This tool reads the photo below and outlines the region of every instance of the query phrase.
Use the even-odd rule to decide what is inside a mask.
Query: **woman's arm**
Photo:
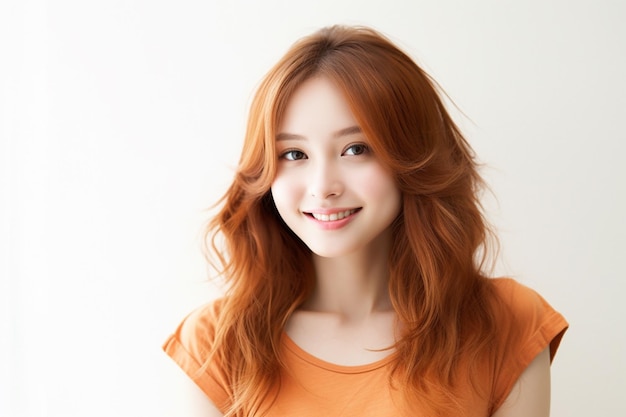
[[[548,347],[535,358],[518,379],[507,398],[499,409],[494,413],[492,417],[549,417],[550,411],[550,358],[549,349]]]
[[[167,378],[167,385],[170,389],[172,396],[170,405],[175,411],[176,415],[190,417],[223,417],[223,415],[215,406],[207,396],[193,381],[190,377],[183,372],[173,362],[167,368],[163,377]]]
[[[189,405],[186,407],[189,412],[186,416],[193,417],[223,417],[223,415],[201,389],[186,375],[182,375],[182,381],[181,383],[188,395]]]

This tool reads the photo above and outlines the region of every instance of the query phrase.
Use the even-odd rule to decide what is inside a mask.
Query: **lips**
[[[306,213],[314,218],[319,221],[324,222],[329,222],[341,220],[357,212],[360,209],[348,209],[344,210],[336,211],[314,212],[310,212]]]

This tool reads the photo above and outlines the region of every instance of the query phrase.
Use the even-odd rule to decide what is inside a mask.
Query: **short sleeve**
[[[163,349],[200,388],[220,411],[225,412],[229,405],[230,391],[228,380],[220,364],[215,361],[206,363],[215,335],[215,326],[219,312],[220,301],[216,301],[198,308],[186,317],[171,336],[164,342]]]
[[[501,343],[500,350],[503,354],[498,364],[494,382],[494,411],[498,408],[504,401],[521,375],[540,352],[549,347],[550,351],[550,360],[553,360],[563,335],[568,328],[568,324],[564,317],[549,305],[537,292],[510,279],[493,279],[496,293],[501,303],[505,308],[507,319],[500,324],[501,333],[498,337]]]

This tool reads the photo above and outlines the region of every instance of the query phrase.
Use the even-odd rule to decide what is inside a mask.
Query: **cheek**
[[[382,198],[387,199],[400,200],[400,192],[395,182],[389,173],[380,166],[373,166],[353,180],[358,184],[358,188],[368,195],[371,198]]]
[[[289,176],[279,175],[275,179],[271,187],[272,197],[280,215],[283,216],[287,209],[288,209],[294,205],[297,199],[297,194],[298,186],[293,182],[295,181],[289,179]]]

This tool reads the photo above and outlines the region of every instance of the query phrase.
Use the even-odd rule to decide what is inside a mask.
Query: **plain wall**
[[[626,415],[622,389],[626,386],[623,263],[626,246],[626,141],[623,124],[626,119],[625,3],[618,1],[577,1],[349,0],[295,1],[13,0],[0,4],[0,383],[0,416],[180,416],[184,394],[169,376],[178,371],[161,350],[162,342],[192,308],[217,296],[220,288],[207,282],[206,266],[199,247],[208,207],[226,190],[239,156],[248,102],[260,78],[297,38],[327,24],[368,24],[386,33],[432,74],[467,117],[454,110],[485,168],[484,173],[497,199],[486,198],[490,218],[499,231],[502,247],[498,271],[538,290],[572,324],[553,363],[553,416]]]

